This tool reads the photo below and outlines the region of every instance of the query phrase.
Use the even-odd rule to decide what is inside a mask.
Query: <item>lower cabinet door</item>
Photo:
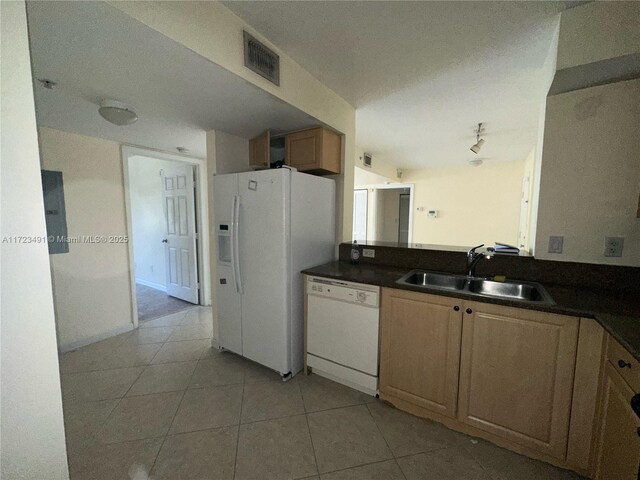
[[[559,459],[564,459],[566,454],[579,319],[529,310],[465,301],[464,310],[458,419],[479,429]]]
[[[630,406],[631,399],[635,393],[607,361],[606,367],[603,394],[603,405],[598,448],[599,452],[595,479],[600,480],[636,480],[640,471],[640,420]]]
[[[390,396],[442,415],[455,418],[457,398],[462,316],[461,301],[456,299],[393,289],[383,289],[381,308],[381,338],[380,391],[383,399],[394,401]]]

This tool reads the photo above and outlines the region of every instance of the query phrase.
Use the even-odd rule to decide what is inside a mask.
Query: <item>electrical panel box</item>
[[[58,171],[41,170],[45,213],[46,226],[48,238],[48,248],[50,254],[69,253],[69,248],[67,238],[67,228],[63,184],[62,172]]]

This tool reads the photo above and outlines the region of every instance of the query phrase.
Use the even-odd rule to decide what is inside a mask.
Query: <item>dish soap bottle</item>
[[[360,256],[360,252],[358,246],[357,241],[354,240],[352,246],[351,252],[350,254],[351,264],[358,264],[359,262]]]

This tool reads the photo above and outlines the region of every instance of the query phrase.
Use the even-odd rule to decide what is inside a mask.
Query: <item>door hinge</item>
[[[198,240],[199,240],[199,233],[196,232],[195,235],[195,239]]]

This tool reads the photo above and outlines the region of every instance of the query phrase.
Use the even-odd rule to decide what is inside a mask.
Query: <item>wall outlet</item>
[[[561,254],[563,251],[563,243],[564,237],[562,236],[550,236],[549,239],[548,249],[548,253],[552,253]]]
[[[624,244],[624,237],[605,237],[605,241],[604,254],[605,257],[622,257],[623,248]]]
[[[362,252],[362,256],[368,258],[375,258],[375,249],[363,248]]]

